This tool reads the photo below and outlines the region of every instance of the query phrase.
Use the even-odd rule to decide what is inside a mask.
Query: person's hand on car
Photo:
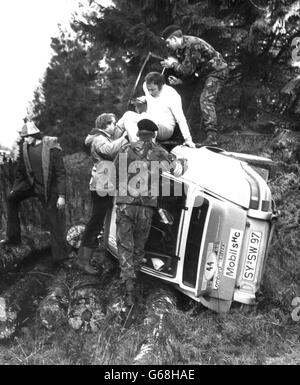
[[[183,144],[183,145],[191,148],[195,148],[196,146],[194,142],[193,142],[191,138],[189,138],[185,140]]]

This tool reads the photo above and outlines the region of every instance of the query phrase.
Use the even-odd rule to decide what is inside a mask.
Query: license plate
[[[253,281],[255,277],[255,273],[256,269],[260,246],[262,235],[262,233],[257,231],[251,231],[250,234],[247,251],[246,259],[242,277],[244,280]]]

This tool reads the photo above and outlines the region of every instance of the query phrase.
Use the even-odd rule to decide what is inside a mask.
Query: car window
[[[209,204],[208,200],[199,195],[200,196],[196,196],[192,210],[189,227],[185,252],[183,272],[183,283],[187,286],[191,287],[195,287],[196,283],[198,264],[203,232],[204,227],[207,215]]]
[[[186,197],[186,193],[184,184],[168,177],[163,175],[162,179],[161,196],[159,198],[159,208],[164,209],[169,220],[168,224],[163,223],[162,219],[158,211],[156,209],[153,217],[152,226],[146,247],[146,251],[152,251],[159,252],[173,256],[177,256],[177,242],[180,220],[182,213],[185,207]]]

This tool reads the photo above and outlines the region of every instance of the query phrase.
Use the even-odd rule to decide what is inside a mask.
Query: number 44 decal
[[[216,254],[213,252],[211,252],[208,256],[205,267],[205,279],[208,281],[210,281],[213,277],[215,273],[217,266],[217,261]]]
[[[210,271],[211,270],[213,269],[214,263],[215,262],[208,262],[207,265],[206,270]]]
[[[291,316],[294,322],[295,320],[296,322],[300,320],[300,297],[295,297],[292,301],[291,305],[296,308],[292,311]]]

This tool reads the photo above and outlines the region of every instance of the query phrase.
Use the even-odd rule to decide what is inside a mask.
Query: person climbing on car
[[[169,76],[169,84],[175,86],[182,83],[193,74],[205,82],[204,86],[199,96],[201,113],[205,131],[207,136],[202,145],[217,145],[217,132],[216,99],[225,82],[228,77],[228,66],[222,55],[218,52],[208,43],[199,37],[184,35],[180,27],[176,25],[171,25],[163,30],[161,36],[165,41],[167,47],[174,52],[176,57],[169,57],[161,62],[162,66],[173,70],[176,76]]]
[[[158,128],[156,140],[160,142],[170,139],[174,133],[176,124],[178,125],[183,139],[184,145],[194,148],[195,147],[190,132],[182,107],[181,98],[176,90],[165,83],[165,79],[163,75],[157,72],[151,72],[146,75],[144,84],[143,85],[145,96],[136,99],[141,102],[144,101],[147,107],[145,111],[140,114],[130,111],[126,112],[121,119],[117,122],[117,126],[123,131],[126,130],[130,141],[136,141],[138,129],[137,126],[137,122],[143,118],[147,118],[154,121]]]
[[[97,274],[97,270],[89,264],[93,251],[98,245],[97,237],[102,229],[107,210],[112,206],[113,196],[109,194],[109,191],[101,191],[98,187],[101,183],[101,179],[103,179],[105,170],[101,167],[104,162],[106,166],[113,161],[122,145],[128,143],[125,132],[120,138],[113,140],[116,124],[116,116],[111,113],[103,113],[96,118],[95,127],[87,137],[84,143],[91,148],[91,154],[94,164],[89,187],[91,195],[92,207],[92,212],[83,234],[80,248],[78,254],[77,266],[89,274]]]
[[[158,131],[157,125],[152,121],[148,119],[142,119],[137,123],[138,129],[137,135],[139,139],[137,142],[128,144],[121,149],[114,162],[117,175],[116,182],[117,189],[116,200],[117,207],[116,214],[116,234],[118,251],[121,273],[121,279],[125,287],[125,302],[128,307],[133,306],[136,300],[137,287],[137,274],[140,269],[145,252],[144,248],[150,231],[154,211],[158,205],[159,188],[158,190],[160,175],[158,166],[173,173],[175,176],[179,176],[183,173],[185,164],[183,160],[179,160],[157,143],[153,143],[153,139]],[[122,166],[126,165],[126,170],[121,173]]]

